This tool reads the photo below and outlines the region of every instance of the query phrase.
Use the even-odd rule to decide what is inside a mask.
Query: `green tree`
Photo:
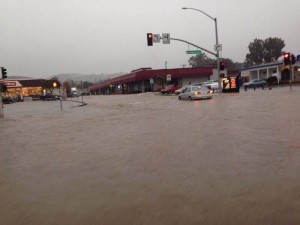
[[[91,82],[85,81],[82,83],[82,87],[85,89],[86,89],[94,83]]]
[[[208,57],[207,56],[205,53],[202,53],[198,54],[196,56],[192,56],[189,60],[189,62],[188,60],[190,66],[195,67],[209,66],[213,64],[214,62],[214,60]]]
[[[189,60],[189,65],[193,67],[209,66],[216,65],[217,63],[217,59],[214,59],[207,57],[205,53],[200,53],[202,54],[197,54],[196,56],[192,56]],[[224,61],[225,65],[225,67],[229,69],[230,70],[240,69],[241,67],[241,63],[235,62],[228,58],[221,58],[220,60]]]
[[[285,44],[283,40],[279,38],[271,38],[271,37],[264,40],[258,39],[253,39],[255,40],[248,45],[249,52],[246,56],[245,63],[244,61],[245,66],[251,66],[256,64],[260,64],[264,62],[268,63],[272,61],[273,57],[276,61],[281,54],[282,50],[285,46]]]
[[[68,81],[64,81],[62,85],[63,87],[63,89],[67,95],[68,96],[70,96],[71,92],[71,86],[69,82]]]
[[[167,82],[167,80],[165,76],[157,76],[156,79],[159,84],[160,84],[163,88],[164,86]]]

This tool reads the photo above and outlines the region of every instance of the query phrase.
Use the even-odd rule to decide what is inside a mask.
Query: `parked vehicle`
[[[9,104],[13,103],[13,99],[11,97],[7,96],[3,96],[1,97],[2,99],[2,103],[7,104]]]
[[[171,94],[175,92],[176,90],[180,88],[180,87],[173,85],[169,85],[164,88],[162,89],[161,90],[160,92],[163,94]]]
[[[177,95],[181,94],[184,89],[186,89],[187,86],[184,86],[180,88],[175,91],[174,93]]]
[[[39,94],[31,94],[33,95],[29,95],[27,96],[32,98],[32,100],[40,100],[41,99],[41,95]]]
[[[216,80],[209,80],[204,82],[203,81],[203,85],[204,85],[210,89],[214,90],[219,89],[219,82]]]
[[[212,91],[213,93],[213,91],[204,86],[188,86],[183,91],[178,97],[179,100],[194,100],[207,99],[211,99],[213,96]]]
[[[261,87],[266,85],[268,83],[264,80],[260,79],[256,79],[252,80],[243,84],[244,87],[255,87],[253,86],[257,87]]]
[[[40,99],[44,101],[59,100],[60,98],[60,96],[53,93],[46,93],[45,95],[41,95],[40,98]]]

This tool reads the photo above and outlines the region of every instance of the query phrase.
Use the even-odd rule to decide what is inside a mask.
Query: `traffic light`
[[[291,64],[294,65],[296,61],[294,54],[291,54]]]
[[[149,46],[153,46],[153,37],[152,33],[147,33],[147,45]]]
[[[222,60],[220,63],[220,70],[224,70],[225,68],[225,64]]]
[[[1,67],[2,76],[2,80],[3,79],[7,78],[7,70],[3,67]]]
[[[52,80],[51,83],[51,87],[54,88],[60,88],[60,83],[56,80]]]
[[[284,54],[284,65],[290,65],[290,53],[286,52]]]

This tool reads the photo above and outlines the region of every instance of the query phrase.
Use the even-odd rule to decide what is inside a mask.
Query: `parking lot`
[[[175,224],[207,224],[211,225],[230,224],[256,225],[261,224],[280,225],[284,224],[295,225],[300,223],[300,118],[300,86],[295,86],[291,91],[289,87],[276,87],[271,90],[251,89],[239,93],[215,94],[212,99],[199,101],[179,101],[175,95],[162,95],[155,93],[146,93],[130,95],[86,96],[82,98],[88,106],[76,107],[76,103],[64,102],[62,112],[59,101],[40,101],[26,102],[4,105],[5,117],[0,119],[0,213],[0,224],[7,225],[50,225],[57,224],[68,225],[87,224],[91,225],[140,224],[158,225]]]

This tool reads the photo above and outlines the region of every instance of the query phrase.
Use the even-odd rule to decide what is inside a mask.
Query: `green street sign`
[[[187,49],[186,54],[198,54],[202,53],[201,50],[188,50]]]

